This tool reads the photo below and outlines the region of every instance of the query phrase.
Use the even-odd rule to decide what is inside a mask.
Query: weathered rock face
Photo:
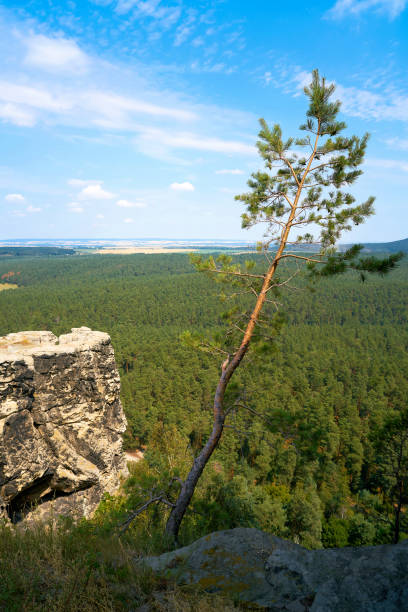
[[[264,533],[256,529],[238,528],[213,533],[184,548],[156,557],[149,557],[143,562],[155,571],[177,579],[181,583],[197,583],[205,589],[212,591],[225,591],[244,601],[254,603],[267,610],[275,611],[282,610],[294,612],[399,612],[408,610],[408,540],[396,545],[332,549],[309,551],[291,542]]]
[[[66,514],[89,516],[97,506],[104,492],[112,492],[118,487],[120,473],[126,474],[126,465],[121,436],[127,425],[119,397],[120,382],[110,338],[107,334],[81,327],[57,338],[50,331],[21,332],[0,338],[0,515],[15,521]]]

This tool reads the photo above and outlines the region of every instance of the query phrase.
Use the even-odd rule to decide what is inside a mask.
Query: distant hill
[[[10,247],[6,247],[0,247],[0,257],[13,256],[51,256],[72,255],[76,253],[76,250],[58,247]]]
[[[400,240],[391,242],[379,243],[362,243],[364,247],[364,251],[367,252],[395,253],[401,251],[408,253],[408,238]],[[348,247],[352,245],[342,245],[344,247]]]

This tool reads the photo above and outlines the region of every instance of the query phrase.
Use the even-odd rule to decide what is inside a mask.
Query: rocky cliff
[[[127,471],[121,436],[127,425],[119,397],[120,382],[110,338],[107,334],[81,327],[57,338],[50,331],[21,332],[0,338],[0,515],[14,522],[62,514],[90,516],[105,491],[111,493],[118,487],[120,474]]]

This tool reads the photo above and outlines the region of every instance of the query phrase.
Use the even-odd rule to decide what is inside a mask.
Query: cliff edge
[[[119,477],[127,471],[121,436],[127,424],[119,397],[120,381],[110,337],[106,334],[81,327],[59,337],[47,331],[33,331],[14,333],[0,338],[0,515],[13,522],[60,515],[91,516],[104,492],[114,492],[119,484]]]

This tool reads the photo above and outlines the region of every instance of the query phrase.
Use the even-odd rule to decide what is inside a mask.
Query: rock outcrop
[[[317,550],[307,550],[293,543],[267,534],[255,529],[239,528],[210,534],[188,546],[160,556],[145,558],[144,563],[158,573],[174,578],[180,583],[195,583],[210,591],[224,591],[243,601],[258,605],[262,609],[274,611],[282,610],[294,612],[400,612],[408,609],[408,540],[397,545],[386,545],[366,547]]]
[[[127,426],[119,396],[120,382],[110,338],[107,334],[82,327],[72,329],[71,333],[57,337],[46,331],[19,332],[0,338],[0,515],[13,522],[66,514],[90,517],[105,492],[113,492],[119,486],[119,475],[127,473],[121,435]]]

